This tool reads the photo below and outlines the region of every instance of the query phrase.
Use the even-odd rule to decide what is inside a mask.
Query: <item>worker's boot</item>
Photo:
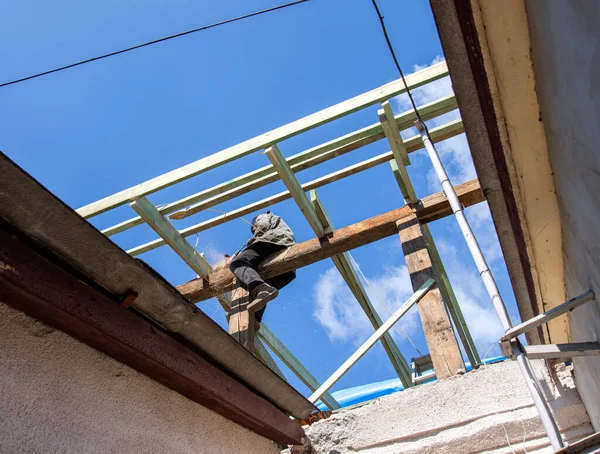
[[[247,308],[250,312],[254,313],[265,307],[267,303],[275,299],[278,295],[278,290],[274,287],[266,283],[259,284],[250,294],[251,301]]]

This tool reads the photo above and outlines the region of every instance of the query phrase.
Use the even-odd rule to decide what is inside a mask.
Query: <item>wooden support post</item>
[[[348,252],[333,256],[331,259],[368,318],[375,330],[379,329],[382,324],[382,320],[373,306],[369,297],[356,273]],[[394,368],[404,387],[407,388],[412,385],[409,366],[389,332],[382,337],[381,342]],[[310,198],[316,213],[326,233],[333,232],[333,225],[328,215],[322,202],[315,189],[310,192]]]
[[[442,379],[465,372],[465,367],[458,343],[455,337],[452,325],[445,307],[438,287],[436,286],[423,298],[418,306],[422,324],[437,378]],[[397,226],[413,288],[417,289],[428,279],[439,280],[433,268],[431,258],[426,245],[418,218],[414,214],[397,222]]]
[[[238,285],[232,292],[231,308],[229,322],[229,334],[247,349],[250,353],[254,353],[255,323],[255,319],[254,314],[249,312],[247,308],[250,301],[249,292]]]
[[[266,343],[269,347],[304,384],[313,392],[319,388],[320,384],[317,380],[302,363],[283,343],[269,328],[262,324],[261,328],[256,335]],[[337,409],[342,408],[332,395],[327,392],[322,395],[321,400],[331,409]]]
[[[428,226],[424,223],[421,227],[434,268],[439,278],[439,288],[453,321],[466,353],[473,368],[477,368],[481,363],[480,357],[465,320],[442,261]]]

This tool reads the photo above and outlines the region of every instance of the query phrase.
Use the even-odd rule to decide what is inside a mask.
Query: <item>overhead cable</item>
[[[0,88],[29,80],[75,67],[88,63],[121,54],[141,48],[183,36],[195,33],[245,19],[285,8],[309,1],[310,0],[297,0],[292,2],[280,5],[259,11],[225,20],[197,28],[178,33],[136,45],[123,49],[102,55],[91,58],[71,64],[43,72],[0,84]]]

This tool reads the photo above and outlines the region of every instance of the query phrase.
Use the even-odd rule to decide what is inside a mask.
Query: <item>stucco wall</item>
[[[316,453],[334,453],[357,452],[373,454],[472,453],[488,452],[499,453],[521,452],[524,447],[529,453],[540,452],[549,453],[553,452],[547,440],[543,427],[516,362],[509,361],[483,367],[472,372],[383,397],[361,407],[342,411],[309,427],[306,432]],[[562,373],[563,381],[555,388],[542,361],[534,361],[536,376],[544,379],[543,389],[559,424],[563,436],[571,442],[593,432],[588,417],[575,389],[568,371]]]
[[[600,2],[593,0],[560,0],[538,1],[527,1],[536,86],[548,141],[555,183],[559,201],[563,233],[565,278],[567,294],[570,298],[592,287],[598,296],[600,289],[600,27]],[[600,431],[600,356],[575,359],[575,376],[577,385],[596,429]],[[570,314],[572,341],[600,341],[600,305],[597,301],[588,303]]]
[[[530,50],[530,40],[524,0],[505,0],[499,1],[471,0],[497,117],[506,160],[518,208],[537,298],[539,312],[544,312],[565,301],[561,236],[561,223],[548,152],[544,124],[540,120],[538,100],[535,91],[535,83]],[[568,321],[564,316],[551,321],[545,329],[545,342],[562,343],[569,341]]]
[[[249,431],[61,332],[53,329],[0,302],[0,452],[5,453],[212,453],[278,453],[279,449],[270,441]]]

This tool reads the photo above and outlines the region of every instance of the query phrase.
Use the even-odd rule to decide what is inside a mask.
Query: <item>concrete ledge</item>
[[[375,400],[361,407],[338,412],[328,419],[310,426],[306,431],[315,453],[343,452],[388,453],[468,453],[521,451],[524,447],[529,452],[551,452],[543,427],[516,363],[508,361],[483,367],[467,374],[410,389]],[[543,361],[534,361],[535,374],[541,379],[544,392],[558,420],[561,430],[568,441],[575,441],[593,432],[588,416],[568,372],[561,373],[561,380],[554,384]]]

